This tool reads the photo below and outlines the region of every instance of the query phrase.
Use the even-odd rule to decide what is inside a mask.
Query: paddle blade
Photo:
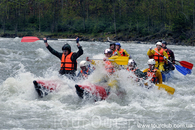
[[[31,36],[26,36],[28,37],[23,37],[21,40],[21,42],[34,42],[41,39],[39,39],[39,38]]]
[[[186,68],[178,65],[175,65],[176,68],[181,74],[186,75],[189,73],[187,69],[186,71]]]
[[[123,56],[113,56],[109,58],[109,61],[112,61],[119,65],[127,65],[128,63],[129,57]]]
[[[186,61],[179,61],[179,62],[182,66],[186,68],[191,69],[193,68],[193,64]]]
[[[173,95],[175,91],[175,89],[167,85],[163,84],[156,84],[156,86],[160,87],[157,89],[162,89],[160,88],[166,89],[164,90],[168,92],[168,93]]]

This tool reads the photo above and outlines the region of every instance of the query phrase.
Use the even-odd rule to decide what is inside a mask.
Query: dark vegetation
[[[195,45],[195,0],[0,0],[0,36],[5,37],[14,37],[33,36],[44,37],[67,38],[74,38],[78,36],[85,40],[90,40],[105,41],[108,36],[113,40],[136,41],[155,41],[159,39],[163,39],[172,44],[191,45]]]

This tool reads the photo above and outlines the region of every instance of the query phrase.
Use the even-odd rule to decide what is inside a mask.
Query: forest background
[[[99,41],[106,41],[108,36],[113,40],[147,42],[153,42],[160,39],[165,40],[171,44],[190,45],[195,46],[195,0],[0,0],[0,37],[12,37],[35,36],[40,37],[63,38],[74,38],[78,35],[82,40]]]

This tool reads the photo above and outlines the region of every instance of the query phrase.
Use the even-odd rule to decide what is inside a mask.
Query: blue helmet
[[[120,43],[115,43],[115,45],[117,45],[121,47]]]

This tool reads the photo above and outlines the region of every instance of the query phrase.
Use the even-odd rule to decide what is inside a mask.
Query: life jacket
[[[105,61],[105,68],[107,72],[111,74],[115,72],[115,71],[114,67],[110,61]]]
[[[158,81],[157,76],[156,78],[156,73],[157,69],[150,70],[148,67],[147,77],[152,77],[151,81],[156,84]]]
[[[163,50],[168,54],[169,60],[171,56],[167,48]]]
[[[73,52],[72,52],[66,56],[63,54],[62,53],[61,64],[61,70],[76,70],[76,63],[74,63],[71,59],[71,55],[72,57]]]
[[[120,49],[118,52],[119,52],[121,56],[128,56],[124,53],[124,49]],[[113,55],[116,53],[117,54],[117,48],[114,52],[113,50]]]
[[[155,50],[156,51],[158,51],[156,53],[155,51],[155,53],[153,58],[155,59],[153,60],[160,62],[164,62],[163,53],[164,49],[161,48],[160,52],[159,53],[162,55],[160,55],[157,53],[159,51],[158,50],[156,47]]]
[[[81,70],[80,73],[82,74],[83,78],[87,78],[89,74],[89,69],[88,67],[87,71],[85,71]]]
[[[122,56],[128,56],[124,53],[124,49],[120,49],[119,52],[121,55]]]

